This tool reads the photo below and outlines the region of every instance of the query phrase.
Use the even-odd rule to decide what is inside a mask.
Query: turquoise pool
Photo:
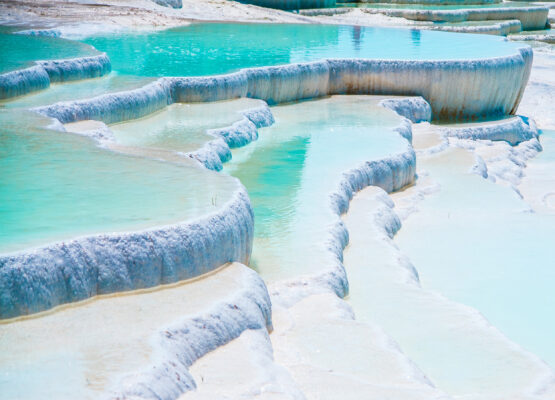
[[[472,36],[449,33],[400,29],[323,25],[257,24],[207,24],[201,23],[159,32],[144,32],[122,33],[86,38],[84,42],[109,55],[113,70],[121,74],[144,76],[194,76],[226,73],[247,67],[257,67],[318,60],[325,58],[364,58],[418,60],[426,59],[433,60],[487,58],[512,54],[520,45],[506,42],[496,37],[484,36],[478,40]]]
[[[83,56],[98,54],[96,50],[90,46],[79,42],[58,38],[13,34],[6,32],[6,28],[0,31],[0,53],[2,56],[0,59],[0,74],[14,70],[31,66],[33,61],[38,60],[56,59],[73,58]]]
[[[117,154],[98,147],[92,140],[72,134],[51,131],[44,128],[48,121],[30,113],[0,111],[0,143],[0,206],[0,253],[6,253],[85,235],[143,229],[188,220],[214,211],[218,205],[223,204],[237,188],[237,183],[223,175],[199,168],[186,160],[180,165]]]

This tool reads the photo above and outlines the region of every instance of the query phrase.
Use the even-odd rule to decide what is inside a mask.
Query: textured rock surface
[[[457,61],[408,61],[359,59],[341,60],[332,60],[272,67],[250,68],[231,74],[208,77],[164,78],[138,89],[104,95],[85,100],[59,103],[35,109],[41,114],[58,119],[64,123],[88,119],[100,120],[110,123],[138,118],[174,102],[198,102],[213,101],[244,97],[258,98],[273,104],[334,94],[420,95],[431,105],[434,119],[456,120],[514,113],[529,77],[533,54],[531,48],[524,46],[511,56],[479,60]]]
[[[236,261],[248,263],[252,249],[254,216],[247,194],[241,186],[233,198],[213,214],[180,224],[141,232],[91,236],[42,247],[34,250],[0,256],[0,319],[39,312],[61,304],[82,300],[97,295],[150,287],[194,277],[210,271],[227,262]]]
[[[22,95],[49,87],[51,82],[63,82],[97,77],[105,75],[111,71],[111,62],[105,53],[95,56],[61,60],[39,61],[36,62],[37,65],[29,68],[10,72],[0,75],[0,99],[4,99]]]
[[[515,19],[521,21],[523,30],[544,29],[547,23],[549,8],[544,6],[532,6],[528,7],[510,7],[471,9],[449,10],[426,10],[404,9],[363,9],[364,12],[371,13],[382,13],[394,17],[401,17],[406,19],[419,21],[454,22],[473,21],[502,20]]]

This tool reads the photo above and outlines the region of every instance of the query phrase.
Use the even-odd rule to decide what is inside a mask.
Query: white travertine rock
[[[514,146],[522,142],[537,138],[539,133],[533,120],[519,116],[499,121],[493,121],[489,123],[470,124],[457,127],[447,127],[439,129],[439,133],[451,137],[455,137],[459,139],[482,140],[501,141],[505,141]]]
[[[481,22],[480,24],[472,25],[467,25],[466,23],[440,24],[435,24],[427,26],[422,26],[422,28],[444,31],[465,33],[486,34],[504,36],[511,34],[517,33],[522,31],[522,23],[518,20],[506,20],[504,21],[497,21],[494,23],[487,23]]]
[[[212,140],[196,151],[187,153],[186,155],[195,159],[207,168],[214,170],[219,171],[223,168],[223,164],[231,159],[231,148],[241,147],[246,145],[258,138],[258,128],[266,127],[274,124],[274,117],[269,107],[266,105],[260,107],[249,109],[242,112],[243,118],[230,126],[222,128],[208,130],[207,133],[217,138]]]
[[[272,67],[250,68],[231,74],[208,77],[162,78],[139,89],[99,96],[92,99],[60,103],[35,109],[38,113],[56,118],[65,123],[86,119],[93,119],[111,123],[140,117],[174,102],[204,102],[246,97],[262,99],[272,104],[336,94],[416,95],[423,97],[431,106],[435,119],[456,120],[513,113],[517,107],[529,77],[533,55],[531,47],[523,46],[514,55],[480,60],[426,61],[375,60],[365,59],[337,59],[315,62]]]
[[[51,82],[62,82],[99,77],[111,72],[111,64],[107,55],[103,53],[95,56],[58,60],[40,61],[36,61],[35,66],[2,74],[0,76],[0,99],[4,99],[22,95],[49,87]]]
[[[381,9],[362,9],[363,12],[372,13],[381,13],[389,16],[405,18],[410,20],[423,21],[446,22],[480,21],[493,20],[504,20],[515,19],[521,21],[523,30],[545,29],[550,8],[540,5],[526,7],[510,7],[488,8],[476,8],[449,10],[423,10],[406,8],[402,9],[385,8]]]
[[[93,300],[67,306],[29,318],[25,317],[3,322],[1,329],[3,339],[0,343],[0,373],[2,377],[2,397],[32,400],[41,397],[63,399],[131,398],[136,399],[175,399],[183,392],[193,389],[197,384],[188,369],[198,358],[238,337],[245,331],[251,329],[267,331],[272,329],[271,302],[264,282],[253,270],[239,263],[223,265],[217,272],[192,281],[114,296],[101,296]]]
[[[421,97],[405,97],[399,98],[385,99],[380,101],[379,105],[394,111],[398,114],[408,119],[413,123],[428,122],[432,120],[432,111],[430,105]]]

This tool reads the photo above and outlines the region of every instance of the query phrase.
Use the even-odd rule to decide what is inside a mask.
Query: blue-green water
[[[141,76],[172,76],[205,75],[225,73],[247,67],[257,67],[318,60],[325,58],[351,58],[408,59],[413,60],[428,59],[432,60],[476,58],[486,58],[513,53],[519,45],[504,42],[498,37],[483,36],[478,40],[472,36],[442,32],[418,31],[411,30],[346,26],[322,25],[260,24],[193,24],[188,26],[159,32],[145,32],[123,33],[90,37],[84,41],[110,56],[114,70],[120,73]]]
[[[0,63],[0,73],[4,73],[13,70],[27,67],[32,65],[32,61],[38,60],[59,59],[79,57],[99,53],[93,48],[83,43],[57,38],[11,34],[0,31]]]
[[[40,127],[46,125],[44,120],[30,113],[1,111],[0,119],[0,252],[9,252],[62,240],[67,240],[82,235],[140,229],[174,223],[197,217],[215,210],[215,198],[221,206],[236,187],[236,183],[225,176],[193,166],[171,164],[142,158],[123,156],[97,147],[91,140],[71,134],[50,131]]]
[[[248,191],[255,211],[255,241],[251,264],[267,280],[290,278],[305,273],[322,271],[330,267],[334,260],[326,250],[331,228],[337,217],[332,210],[329,194],[337,191],[344,172],[359,167],[362,163],[402,152],[406,147],[406,141],[391,129],[399,125],[400,119],[395,113],[378,106],[376,98],[361,96],[335,96],[330,98],[272,107],[276,122],[272,127],[261,129],[259,139],[246,147],[233,150],[233,159],[223,166],[225,171],[240,179]]]

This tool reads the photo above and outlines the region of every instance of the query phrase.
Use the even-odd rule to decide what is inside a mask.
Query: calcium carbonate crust
[[[413,123],[428,122],[432,120],[432,110],[430,104],[421,97],[406,97],[402,98],[397,98],[380,100],[379,105],[385,108],[387,108],[408,119]]]
[[[362,59],[331,59],[322,61],[279,66],[244,69],[231,74],[205,77],[162,78],[139,89],[108,94],[85,100],[59,103],[34,109],[41,114],[58,119],[63,123],[92,119],[110,123],[138,118],[175,102],[205,102],[247,97],[262,99],[269,105],[336,94],[352,94],[422,96],[431,106],[434,118],[446,120],[459,120],[496,115],[507,115],[515,112],[529,77],[533,55],[531,47],[524,46],[511,56],[477,60],[428,61],[376,60]]]
[[[272,125],[274,122],[273,114],[267,104],[264,105],[240,111],[241,119],[229,126],[221,128],[207,130],[206,133],[215,138],[206,143],[200,148],[194,151],[185,153],[177,152],[181,156],[192,158],[208,169],[219,171],[223,168],[223,164],[232,158],[231,149],[244,146],[258,139],[258,129]],[[116,143],[114,134],[108,126],[104,122],[97,121],[96,127],[87,130],[70,132],[92,138],[102,147],[109,146]],[[62,131],[66,131],[63,125],[56,119],[51,119],[55,122],[48,127],[51,129],[58,129]]]
[[[48,88],[52,82],[64,82],[103,76],[111,71],[111,64],[107,55],[103,53],[95,56],[68,59],[44,61],[36,61],[34,66],[27,68],[6,73],[0,75],[0,99],[5,99],[30,93],[36,91]]]
[[[360,11],[371,14],[383,14],[392,17],[404,18],[409,20],[420,21],[454,23],[472,21],[485,21],[518,20],[521,24],[523,30],[533,30],[544,29],[548,22],[549,7],[542,5],[534,5],[526,7],[473,8],[466,9],[434,10],[411,9],[409,5],[406,9],[392,8],[360,8]],[[354,9],[350,7],[337,8],[300,10],[299,13],[306,16],[319,16],[324,15],[328,16],[344,14]],[[406,3],[410,3],[407,0],[401,0]],[[382,3],[385,1],[377,1]]]
[[[433,25],[418,27],[427,29],[444,31],[464,33],[486,34],[504,36],[505,36],[523,31],[521,22],[518,20],[508,20],[504,21],[499,21],[490,24],[474,25],[442,24],[442,25],[433,24]]]
[[[57,37],[61,37],[62,35],[61,31],[59,29],[51,28],[48,28],[44,29],[30,29],[14,32],[16,34],[26,35],[33,36]]]
[[[97,295],[150,287],[191,278],[210,271],[228,262],[238,261],[247,264],[252,250],[254,216],[246,190],[240,185],[230,200],[215,212],[195,220],[173,225],[139,232],[106,234],[80,238],[14,254],[0,255],[0,319],[35,313],[66,303],[78,301]]]
[[[494,123],[474,126],[462,127],[451,127],[439,129],[439,133],[443,135],[460,139],[480,140],[503,141],[508,142],[511,146],[515,146],[522,142],[531,140],[538,137],[539,133],[534,121],[525,117],[519,116]]]
[[[384,8],[380,9],[362,8],[363,12],[374,14],[379,13],[394,17],[399,17],[411,20],[420,21],[447,22],[484,21],[489,20],[510,20],[515,19],[521,22],[523,30],[536,30],[545,28],[548,20],[549,7],[541,5],[535,5],[526,7],[477,8],[450,10],[434,10],[402,9]]]
[[[555,44],[555,33],[543,33],[539,34],[519,34],[509,35],[509,39],[513,41],[538,41],[547,43],[551,44]],[[554,23],[551,24],[554,25]]]
[[[271,126],[274,122],[274,118],[269,107],[266,104],[262,106],[246,110],[242,112],[243,118],[227,127],[208,130],[208,134],[215,137],[215,139],[206,143],[203,147],[193,152],[184,154],[195,159],[208,169],[219,171],[223,168],[223,164],[231,159],[231,148],[242,147],[258,139],[258,129],[264,127]]]
[[[196,384],[188,369],[195,361],[211,351],[239,337],[247,329],[272,329],[271,312],[271,302],[266,286],[257,273],[242,265],[241,270],[235,271],[243,283],[239,290],[232,291],[227,298],[222,299],[212,308],[193,317],[175,323],[167,327],[161,327],[153,342],[155,353],[152,364],[140,371],[124,376],[113,390],[114,395],[109,398],[172,400],[178,398],[182,393],[195,389]]]
[[[524,175],[528,160],[537,156],[543,149],[539,140],[539,132],[533,119],[518,117],[511,120],[499,122],[488,126],[468,129],[446,128],[439,131],[445,137],[449,137],[448,141],[449,145],[466,149],[474,153],[475,161],[471,171],[492,182],[508,186],[514,190],[522,198],[518,187]]]

